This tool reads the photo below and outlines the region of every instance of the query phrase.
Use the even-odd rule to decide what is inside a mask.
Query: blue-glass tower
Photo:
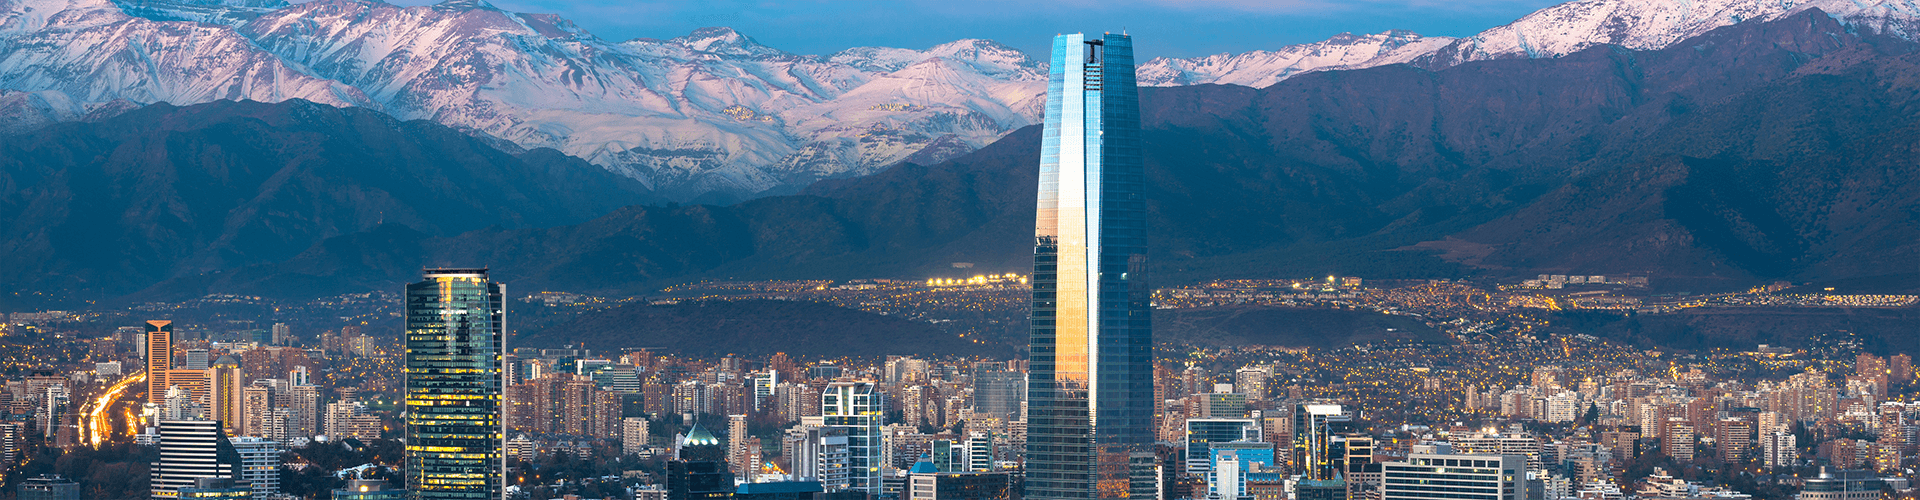
[[[423,281],[406,286],[406,488],[413,500],[492,500],[502,498],[505,478],[503,410],[504,285],[489,280],[487,269],[428,269]]]
[[[1155,496],[1152,420],[1153,400],[1150,292],[1146,278],[1145,194],[1138,97],[1130,36],[1067,34],[1054,39],[1039,179],[1030,354],[1026,496],[1033,499],[1150,498]]]

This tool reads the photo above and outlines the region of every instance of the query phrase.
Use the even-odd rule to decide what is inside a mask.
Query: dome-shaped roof
[[[696,422],[683,439],[682,444],[685,446],[692,446],[719,445],[720,441],[712,434],[703,428]]]

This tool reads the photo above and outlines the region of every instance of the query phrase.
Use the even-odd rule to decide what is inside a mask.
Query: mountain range
[[[1769,280],[1834,280],[1911,273],[1920,252],[1920,172],[1912,167],[1920,135],[1920,43],[1859,31],[1816,9],[1775,20],[1729,25],[1655,51],[1598,45],[1560,58],[1483,60],[1436,71],[1408,65],[1306,73],[1260,89],[1228,84],[1141,89],[1155,282],[1168,285],[1211,278],[1342,274],[1376,278],[1517,277],[1536,273],[1645,275],[1673,290],[1727,289]],[[90,123],[69,123],[0,140],[4,168],[1,243],[16,258],[0,263],[0,277],[21,290],[73,289],[98,299],[174,300],[215,292],[306,297],[396,286],[429,265],[485,265],[522,288],[634,294],[690,279],[929,277],[952,274],[952,263],[971,263],[975,272],[1024,272],[1029,264],[1040,130],[1031,125],[973,152],[943,162],[905,163],[865,177],[822,180],[799,194],[763,197],[728,206],[664,204],[643,186],[618,187],[616,176],[554,151],[487,151],[489,142],[426,120],[399,122],[373,111],[294,101],[144,108]],[[217,195],[126,199],[142,178],[157,188],[198,185],[181,179],[231,175],[237,157],[256,158]],[[443,165],[403,176],[383,171],[454,153],[490,159],[487,165]],[[444,178],[419,198],[382,194],[384,210],[361,209],[363,193],[414,193],[407,176]],[[304,180],[297,204],[252,208],[284,191],[278,176]],[[510,184],[530,203],[481,207],[483,197]],[[451,222],[429,214],[444,198],[475,213]],[[600,198],[584,204],[577,182],[601,183]],[[323,136],[336,154],[300,155]],[[335,161],[367,166],[322,178]],[[89,233],[116,235],[109,246],[79,236]],[[495,169],[516,176],[497,180],[473,177]]]
[[[664,202],[637,182],[548,148],[508,154],[476,138],[428,121],[401,122],[377,111],[294,100],[277,103],[219,101],[182,108],[157,103],[93,123],[61,123],[21,135],[0,137],[0,251],[8,256],[0,267],[0,282],[32,286],[33,291],[88,290],[119,294],[161,280],[290,259],[328,238],[385,225],[403,225],[423,234],[451,236],[488,228],[546,227],[587,221],[623,206]]]
[[[676,204],[697,192],[655,182],[662,170],[622,171],[601,160],[443,119],[441,112],[520,123],[512,98],[609,104],[613,80],[594,75],[623,63],[644,70],[637,55],[572,59],[597,43],[556,18],[504,13],[477,2],[406,8],[335,0],[294,5],[132,4],[6,0],[12,15],[0,21],[0,82],[26,90],[0,93],[0,108],[23,116],[0,141],[0,278],[16,293],[0,303],[53,303],[18,291],[48,292],[72,300],[169,300],[222,292],[302,298],[388,287],[415,278],[423,265],[488,265],[521,288],[630,293],[693,278],[943,276],[963,261],[979,272],[1024,272],[1028,266],[1040,130],[1031,124],[972,141],[955,135],[890,150],[869,175],[835,174],[777,184],[795,192],[724,204]],[[1653,47],[1589,43],[1553,58],[1440,49],[1396,65],[1295,71],[1265,87],[1203,83],[1141,89],[1156,282],[1166,284],[1221,277],[1341,275],[1424,278],[1555,273],[1648,275],[1677,290],[1740,286],[1764,280],[1838,280],[1909,273],[1920,258],[1920,118],[1920,47],[1893,21],[1862,28],[1874,10],[1849,3],[1855,11],[1786,6]],[[936,66],[995,82],[1037,82],[1045,67],[987,42],[942,45],[954,58],[901,49],[856,49],[826,58],[779,53],[725,29],[677,39],[624,41],[618,51],[652,46],[659,61],[684,59],[661,102],[695,113],[721,87],[742,85],[726,95],[784,96],[795,111],[845,105],[795,97],[823,86],[752,87],[771,80],[881,74],[836,96],[898,95],[887,76]],[[101,77],[140,61],[79,56],[169,48],[150,39],[181,29],[213,46],[246,47],[272,56],[217,58],[186,49],[150,54],[146,71],[117,85]],[[1467,42],[1390,34],[1350,39],[1355,55],[1391,45],[1461,47]],[[1597,13],[1685,31],[1714,22],[1664,23],[1658,1]],[[140,96],[253,95],[184,106],[153,103]],[[786,127],[800,122],[750,109],[739,127]],[[466,40],[466,51],[439,52],[446,64],[417,54],[447,37]],[[518,92],[497,82],[509,74],[537,90],[561,84],[594,92]],[[874,149],[902,136],[867,130],[849,141]],[[553,49],[500,42],[519,25]],[[365,30],[354,16],[392,16],[389,30]],[[252,64],[247,72],[199,71],[226,62]],[[1536,14],[1513,24],[1513,34],[1537,32]],[[1482,54],[1441,65],[1433,54]],[[736,78],[700,76],[723,70],[761,75]],[[154,20],[125,13],[219,21]],[[533,129],[579,131],[550,123]]]
[[[969,152],[1039,120],[1047,63],[990,40],[961,40],[922,50],[862,46],[823,56],[791,54],[726,28],[706,28],[672,39],[603,40],[557,15],[505,12],[481,0],[449,0],[433,6],[401,7],[370,0],[321,0],[297,4],[276,0],[0,0],[0,92],[0,133],[18,132],[61,121],[94,120],[149,103],[187,105],[217,100],[308,101],[378,110],[404,120],[430,119],[510,150],[552,148],[634,179],[667,199],[719,203],[799,191],[818,180],[868,175],[910,158],[930,164]],[[1584,0],[1550,7],[1500,27],[1466,38],[1426,37],[1398,30],[1374,35],[1341,34],[1320,42],[1247,53],[1146,61],[1138,68],[1143,85],[1232,84],[1262,88],[1304,73],[1405,64],[1435,71],[1470,61],[1564,56],[1599,44],[1649,51],[1741,21],[1773,20],[1817,8],[1859,32],[1904,37],[1914,34],[1920,8],[1898,0]]]

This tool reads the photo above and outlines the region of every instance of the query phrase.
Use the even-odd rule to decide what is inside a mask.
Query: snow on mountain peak
[[[1367,35],[1339,34],[1319,42],[1286,46],[1272,51],[1255,51],[1239,54],[1223,54],[1185,59],[1157,58],[1150,60],[1137,69],[1140,85],[1165,86],[1203,84],[1231,84],[1255,87],[1265,87],[1299,74],[1314,71],[1363,68],[1406,62],[1454,41],[1446,37],[1425,37],[1409,31],[1394,30],[1377,34]]]
[[[791,55],[783,51],[762,45],[753,39],[727,27],[703,27],[695,30],[687,36],[673,38],[668,41],[686,46],[698,52],[729,56],[760,57],[782,57]]]
[[[1598,45],[1616,45],[1639,50],[1662,48],[1724,26],[1752,20],[1772,20],[1816,8],[1846,24],[1875,33],[1911,38],[1919,32],[1920,6],[1909,0],[1578,0],[1542,9],[1515,21],[1457,41],[1414,63],[1434,69],[1472,61],[1496,59],[1558,57]]]
[[[448,11],[491,10],[501,10],[485,0],[445,0],[432,6],[435,10]]]
[[[847,49],[828,57],[828,61],[874,72],[891,73],[937,57],[970,65],[981,73],[1003,79],[1020,81],[1045,79],[1048,65],[1018,50],[990,40],[978,39],[964,39],[935,46],[926,50],[918,50],[884,47],[858,47]]]
[[[868,174],[936,144],[950,152],[979,147],[1038,119],[1044,107],[1047,62],[990,40],[963,39],[922,50],[860,46],[822,57],[796,55],[766,46],[728,27],[708,27],[668,40],[644,38],[609,44],[557,15],[507,13],[482,0],[447,0],[432,6],[400,7],[374,0],[315,0],[288,6],[283,0],[0,0],[0,88],[27,92],[0,95],[0,117],[35,123],[71,119],[109,102],[190,104],[222,99],[284,100],[300,98],[333,105],[374,107],[404,119],[427,119],[531,147],[552,147],[648,183],[668,196],[685,200],[719,189],[737,197],[827,177]],[[1516,57],[1556,57],[1600,43],[1655,49],[1739,21],[1776,18],[1816,7],[1862,30],[1913,38],[1920,9],[1915,0],[1580,0],[1548,8],[1469,38],[1426,37],[1409,31],[1336,35],[1322,41],[1246,53],[1148,60],[1137,69],[1141,85],[1229,84],[1262,87],[1309,72],[1409,63],[1436,69],[1468,61]]]

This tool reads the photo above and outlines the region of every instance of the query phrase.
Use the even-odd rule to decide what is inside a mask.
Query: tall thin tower
[[[147,394],[148,403],[156,406],[165,404],[166,393],[169,386],[168,373],[172,368],[172,338],[173,328],[170,320],[148,320],[146,324],[146,373],[148,389]]]
[[[1026,496],[1039,499],[1150,498],[1156,496],[1152,449],[1152,339],[1150,321],[1150,291],[1146,275],[1145,196],[1138,100],[1130,36],[1109,33],[1093,39],[1081,34],[1058,35],[1054,41],[1039,177],[1030,357]]]
[[[406,370],[407,384],[406,488],[414,500],[501,499],[505,479],[503,410],[504,285],[490,281],[487,269],[431,269],[424,271],[424,280],[407,286]]]

